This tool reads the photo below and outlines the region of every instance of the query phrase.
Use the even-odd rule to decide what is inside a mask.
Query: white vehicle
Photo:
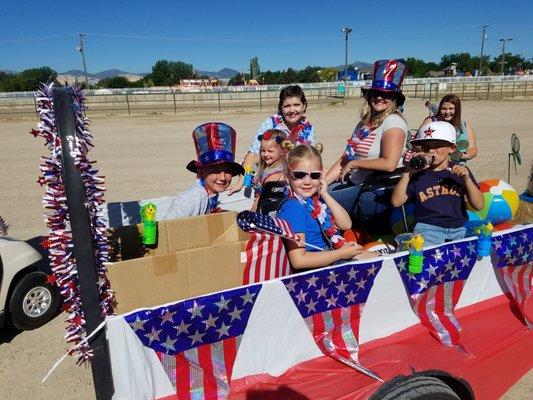
[[[40,262],[43,258],[34,248],[23,241],[0,235],[0,328],[8,321],[15,327],[22,330],[29,330],[37,328],[45,324],[55,316],[60,306],[60,294],[56,287],[47,282],[48,274],[41,269]]]

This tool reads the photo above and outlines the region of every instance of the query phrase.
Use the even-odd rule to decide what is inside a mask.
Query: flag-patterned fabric
[[[361,365],[358,359],[358,350],[359,324],[362,311],[374,282],[375,278],[382,266],[382,260],[375,262],[354,265],[348,264],[329,269],[318,270],[311,274],[299,275],[284,279],[283,282],[294,303],[304,320],[320,350],[326,355],[379,380],[381,379],[371,371]]]
[[[152,349],[156,352],[171,383],[175,389],[177,399],[214,400],[227,398],[234,363],[243,332],[246,328],[249,317],[262,285],[253,285],[216,294],[195,298],[154,309],[137,311],[124,317],[144,346]]]
[[[449,346],[459,345],[461,328],[459,323],[454,314],[454,310],[463,289],[464,283],[470,274],[476,261],[476,240],[457,243],[452,243],[423,251],[423,269],[421,273],[415,274],[410,274],[408,268],[408,255],[394,259],[408,293],[411,306],[423,325],[443,344]]]
[[[290,274],[290,265],[286,251],[281,238],[286,238],[292,240],[298,241],[299,237],[293,232],[289,224],[285,221],[281,219],[249,211],[242,211],[237,216],[237,223],[243,230],[250,233],[250,238],[247,244],[245,269],[243,276],[243,284],[253,283],[284,276]]]
[[[515,232],[505,234],[493,238],[492,245],[494,251],[498,257],[495,267],[501,281],[503,281],[529,328],[533,328],[533,323],[524,311],[526,303],[532,296],[533,276],[533,228],[529,228],[519,233]]]
[[[268,233],[250,232],[250,238],[247,244],[246,251],[246,261],[243,276],[243,284],[255,283],[284,276],[290,274],[290,264],[288,258],[282,239],[278,236]]]

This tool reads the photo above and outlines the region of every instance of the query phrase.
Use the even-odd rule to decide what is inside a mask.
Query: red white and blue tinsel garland
[[[47,186],[43,199],[43,205],[48,211],[45,215],[45,221],[49,230],[49,257],[53,274],[48,281],[57,284],[63,298],[63,308],[66,313],[66,342],[76,345],[74,353],[81,364],[92,356],[92,350],[85,339],[87,335],[86,324],[82,307],[77,267],[73,252],[73,243],[62,171],[61,150],[61,139],[56,128],[52,90],[52,86],[41,85],[36,97],[40,122],[31,132],[35,137],[41,136],[50,151],[50,157],[42,157],[40,168],[42,174],[38,180],[38,184]],[[76,131],[71,148],[71,154],[78,169],[85,187],[88,210],[94,246],[94,260],[97,276],[102,317],[112,314],[114,302],[114,297],[107,277],[105,264],[108,260],[109,252],[106,239],[105,226],[102,220],[102,208],[104,203],[103,188],[104,178],[100,176],[87,155],[88,151],[92,145],[92,134],[88,131],[89,120],[83,115],[86,108],[84,104],[84,95],[79,86],[67,87],[72,97]]]

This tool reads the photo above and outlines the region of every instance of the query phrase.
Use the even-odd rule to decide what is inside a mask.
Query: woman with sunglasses
[[[304,144],[315,145],[315,133],[314,128],[306,118],[305,114],[307,107],[307,101],[303,89],[297,85],[290,85],[285,87],[280,91],[277,112],[265,119],[256,132],[254,139],[243,162],[243,166],[250,165],[254,166],[259,162],[260,144],[261,142],[259,138],[265,132],[269,130],[275,129],[283,131],[289,140],[295,144]],[[240,176],[237,182],[231,185],[227,192],[230,194],[238,191],[243,187],[244,177]]]
[[[407,125],[399,110],[404,103],[405,98],[400,89],[406,70],[405,60],[379,60],[374,65],[374,76],[371,87],[362,89],[365,102],[361,111],[361,120],[356,126],[352,135],[348,140],[344,153],[326,174],[326,180],[329,185],[329,194],[351,215],[358,212],[371,213],[378,213],[390,207],[389,199],[383,199],[382,205],[371,192],[367,199],[360,197],[362,186],[370,177],[373,172],[390,173],[402,166],[402,155],[404,154],[407,134]]]
[[[428,124],[433,121],[444,121],[453,125],[456,130],[456,149],[450,156],[451,161],[461,164],[466,164],[467,161],[477,156],[476,136],[471,126],[461,119],[461,102],[458,96],[454,94],[448,94],[442,98],[439,104],[438,109],[434,116],[428,117],[422,122],[421,127]]]
[[[305,244],[286,240],[286,245],[291,266],[298,270],[324,267],[337,261],[357,257],[373,257],[378,254],[364,251],[355,242],[346,242],[340,231],[351,229],[351,220],[349,214],[327,193],[327,184],[324,178],[321,156],[322,146],[318,143],[316,148],[305,145],[294,146],[291,142],[286,142],[286,146],[289,150],[287,157],[288,178],[291,189],[291,196],[281,204],[277,216],[288,222],[292,229]]]

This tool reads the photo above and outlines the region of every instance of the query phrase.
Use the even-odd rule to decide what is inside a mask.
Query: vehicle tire
[[[454,400],[460,400],[460,398],[450,387],[440,380],[436,378],[420,375],[406,380],[391,388],[389,391],[379,398],[381,400]]]
[[[23,330],[29,330],[37,328],[45,324],[53,318],[58,311],[60,303],[60,294],[56,288],[47,283],[47,275],[42,272],[33,272],[23,277],[16,285],[9,301],[9,311],[12,324],[17,328]]]

